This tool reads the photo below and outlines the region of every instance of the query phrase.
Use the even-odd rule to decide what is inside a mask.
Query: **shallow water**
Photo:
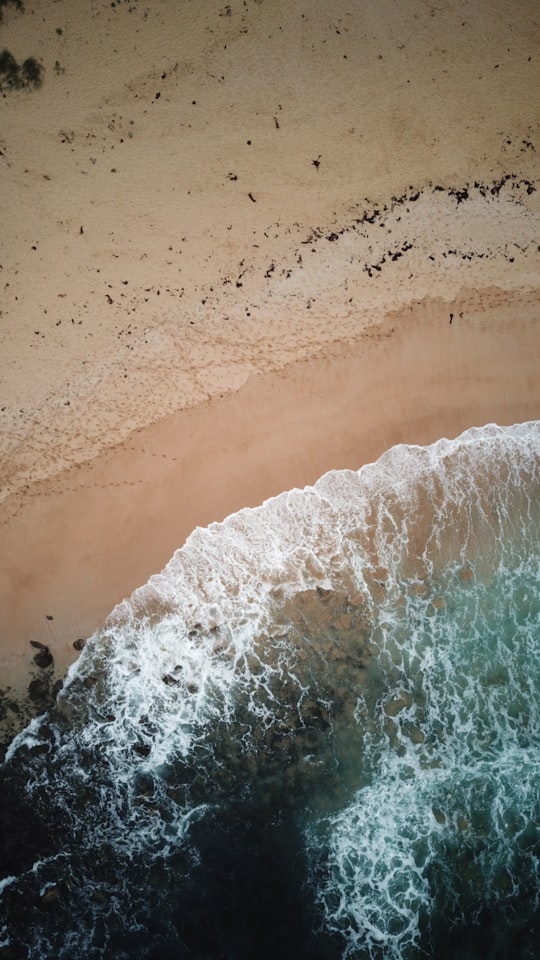
[[[93,637],[72,669],[53,713],[34,722],[13,742],[2,770],[4,830],[0,956],[39,958],[305,958],[536,957],[539,925],[540,803],[540,616],[540,423],[480,428],[427,448],[399,446],[359,472],[329,472],[312,488],[287,493],[194,534],[160,574],[115,610],[105,630]]]

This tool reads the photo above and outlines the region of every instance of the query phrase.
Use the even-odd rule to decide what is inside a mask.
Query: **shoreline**
[[[540,403],[538,326],[540,299],[535,291],[510,296],[494,289],[459,301],[460,311],[443,301],[425,301],[400,314],[389,314],[383,326],[365,332],[356,342],[332,346],[326,356],[293,363],[279,372],[253,377],[237,391],[165,418],[133,433],[128,439],[91,460],[29,487],[26,492],[7,499],[0,508],[0,520],[4,548],[0,568],[1,675],[13,688],[8,697],[23,697],[30,679],[49,679],[48,693],[78,655],[72,643],[101,627],[114,606],[163,568],[194,528],[218,521],[244,507],[255,506],[289,488],[309,486],[330,469],[357,469],[397,443],[428,444],[444,436],[453,438],[469,427],[493,422],[504,425],[537,418]],[[32,665],[33,640],[46,646],[55,660],[48,674]]]
[[[283,0],[217,5],[210,0],[77,6],[65,0],[2,7],[2,43],[19,64],[37,56],[44,83],[32,90],[0,85],[4,124],[0,147],[5,246],[0,261],[0,722],[13,726],[51,702],[55,684],[76,656],[72,643],[90,635],[121,600],[162,568],[193,530],[293,487],[311,484],[330,468],[358,468],[397,442],[424,444],[493,421],[505,424],[539,417],[540,127],[527,92],[540,84],[540,20],[532,1],[513,9],[487,0],[430,7],[417,0],[302,5]],[[37,698],[28,703],[29,681]]]

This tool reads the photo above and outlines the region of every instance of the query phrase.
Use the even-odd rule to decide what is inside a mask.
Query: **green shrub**
[[[17,86],[19,75],[19,66],[14,56],[5,48],[0,54],[0,86],[4,85],[9,86]]]
[[[11,52],[5,48],[0,54],[0,91],[6,88],[11,89],[18,89],[22,88],[33,89],[41,86],[43,75],[43,66],[33,57],[29,57],[19,64]],[[0,0],[0,22],[2,19],[3,11],[9,4],[20,11],[24,10],[23,0]]]
[[[35,58],[31,57],[22,62],[21,73],[24,86],[38,87],[42,84],[43,67]]]
[[[23,5],[22,0],[0,0],[0,20],[2,17],[2,9],[10,5],[14,6],[16,9],[21,10],[23,9]]]
[[[40,86],[42,82],[43,72],[43,66],[33,57],[28,58],[20,65],[10,51],[4,49],[0,54],[0,90],[4,87],[15,89],[26,88],[36,88]]]

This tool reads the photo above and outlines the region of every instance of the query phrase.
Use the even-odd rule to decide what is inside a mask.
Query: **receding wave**
[[[113,611],[105,629],[89,640],[50,714],[36,720],[12,743],[2,768],[4,820],[1,945],[6,957],[59,958],[308,958],[533,957],[538,943],[540,874],[540,590],[540,423],[503,428],[491,425],[427,447],[397,446],[361,471],[330,471],[310,489],[291,491],[193,534],[164,570]]]

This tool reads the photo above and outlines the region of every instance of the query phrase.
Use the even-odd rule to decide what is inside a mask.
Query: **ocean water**
[[[311,488],[289,492],[193,534],[164,570],[114,611],[106,628],[91,639],[70,672],[53,711],[35,721],[13,741],[1,770],[0,958],[174,958],[178,960],[298,959],[413,960],[424,958],[538,958],[540,949],[540,422],[505,428],[489,425],[427,447],[398,446],[362,470],[329,472]]]

